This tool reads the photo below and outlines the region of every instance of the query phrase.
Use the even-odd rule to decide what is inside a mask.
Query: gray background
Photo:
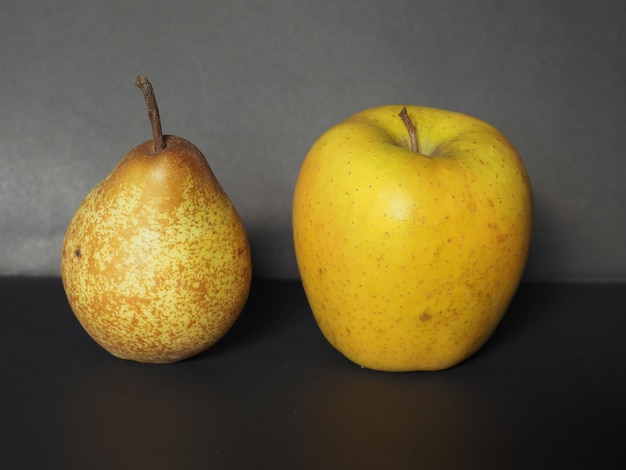
[[[524,159],[533,184],[535,203],[535,229],[526,280],[626,280],[626,234],[624,131],[626,123],[625,71],[626,1],[547,0],[385,1],[364,0],[264,1],[30,1],[0,1],[0,274],[59,274],[59,251],[67,222],[88,190],[105,176],[128,150],[151,136],[142,95],[132,84],[138,72],[149,76],[156,90],[165,132],[183,136],[201,148],[243,218],[251,239],[255,272],[258,277],[295,278],[297,273],[291,238],[291,196],[300,164],[312,142],[330,126],[367,107],[395,103],[428,105],[472,114],[494,124],[515,144]]]

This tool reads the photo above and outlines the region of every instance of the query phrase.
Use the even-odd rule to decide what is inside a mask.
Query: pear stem
[[[157,153],[166,147],[165,139],[163,135],[158,107],[153,88],[147,77],[138,74],[134,85],[141,89],[144,96],[153,134],[153,148],[155,153]]]
[[[403,107],[399,115],[402,119],[408,131],[410,138],[411,144],[411,148],[413,152],[418,153],[419,151],[417,140],[417,130],[414,124],[408,114],[407,108]]]

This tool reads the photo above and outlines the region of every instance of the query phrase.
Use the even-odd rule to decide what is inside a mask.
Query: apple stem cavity
[[[402,119],[408,131],[410,138],[411,146],[411,150],[416,153],[420,152],[419,151],[417,140],[417,130],[414,124],[408,114],[407,108],[403,107],[399,115]]]
[[[153,143],[154,153],[157,153],[166,147],[165,139],[163,135],[158,107],[153,87],[147,77],[138,74],[134,85],[140,88],[144,96],[153,134]]]

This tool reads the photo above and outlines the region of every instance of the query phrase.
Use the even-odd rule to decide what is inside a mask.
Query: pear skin
[[[116,357],[147,363],[171,363],[199,354],[218,341],[233,325],[245,305],[250,288],[252,272],[250,247],[243,223],[200,150],[182,137],[162,136],[163,148],[159,149],[155,139],[142,143],[126,154],[113,171],[87,194],[69,224],[62,247],[61,274],[68,301],[78,321],[95,341]]]

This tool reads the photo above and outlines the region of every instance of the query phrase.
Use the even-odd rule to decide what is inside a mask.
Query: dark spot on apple
[[[420,315],[419,319],[424,322],[429,320],[433,317],[431,315],[425,312]]]
[[[498,244],[504,243],[507,239],[509,237],[508,234],[500,233],[498,233],[496,237],[496,240]]]
[[[77,248],[74,253],[77,258],[80,258],[81,254],[81,252],[79,248]]]

